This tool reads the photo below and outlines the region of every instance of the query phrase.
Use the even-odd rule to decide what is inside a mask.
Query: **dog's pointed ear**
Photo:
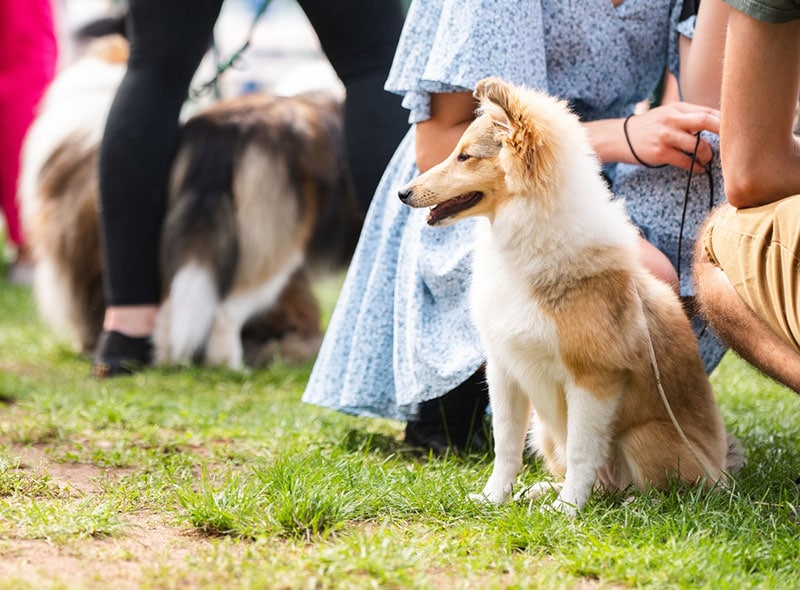
[[[499,78],[489,77],[480,80],[477,84],[473,96],[481,102],[488,101],[493,103],[502,108],[508,115],[509,91],[508,84]]]
[[[504,113],[507,121],[506,125],[502,125],[500,121],[495,121],[508,131],[510,130],[507,124],[512,122],[514,119],[511,106],[511,89],[509,85],[501,79],[493,77],[481,79],[477,84],[473,95],[481,104],[485,108],[488,103],[495,105]]]
[[[496,127],[504,128],[502,141],[508,154],[515,154],[515,160],[521,165],[515,177],[527,179],[528,185],[543,185],[544,181],[551,176],[554,165],[551,149],[547,147],[548,127],[542,116],[531,116],[531,91],[508,83],[498,78],[491,77],[480,80],[476,85],[474,96],[480,102],[481,110],[491,115]],[[509,158],[505,165],[508,171],[513,164]]]

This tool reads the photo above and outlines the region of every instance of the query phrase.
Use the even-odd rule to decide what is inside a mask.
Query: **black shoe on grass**
[[[412,446],[437,455],[444,455],[448,453],[460,454],[472,452],[484,452],[488,450],[485,415],[488,404],[488,390],[485,380],[485,372],[481,369],[466,381],[453,390],[438,398],[423,402],[419,405],[417,419],[407,421],[405,432],[405,441]]]
[[[150,337],[130,337],[116,331],[104,331],[100,335],[94,353],[92,365],[92,374],[95,378],[102,379],[116,376],[129,375],[151,364],[153,359],[153,345]]]

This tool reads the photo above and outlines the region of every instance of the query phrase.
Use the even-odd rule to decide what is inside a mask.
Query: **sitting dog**
[[[552,507],[571,515],[583,507],[596,484],[611,490],[666,486],[672,477],[684,483],[702,482],[710,488],[739,463],[738,449],[729,441],[688,320],[674,291],[642,268],[637,245],[637,231],[602,179],[598,162],[583,126],[565,104],[545,94],[489,78],[478,83],[474,96],[480,101],[479,114],[464,133],[452,155],[411,182],[400,193],[401,200],[412,207],[431,207],[427,224],[442,226],[473,215],[488,218],[488,223],[478,224],[470,307],[485,348],[496,453],[493,471],[480,497],[496,504],[507,500],[521,466],[526,436],[533,416],[532,439],[549,472],[564,483],[538,483],[527,494],[536,498],[553,488],[560,491]]]
[[[321,337],[318,308],[310,290],[307,269],[344,266],[354,248],[360,224],[344,156],[340,101],[322,93],[307,93],[291,97],[251,95],[210,105],[184,123],[170,181],[160,254],[165,297],[159,312],[154,340],[157,364],[200,362],[240,369],[244,364],[265,364],[278,354],[290,361],[306,360],[316,354]],[[97,156],[106,116],[127,61],[127,41],[112,35],[93,42],[84,56],[60,74],[48,91],[24,145],[21,190],[24,223],[37,260],[34,289],[41,314],[50,325],[70,334],[78,351],[92,351],[102,326],[104,303],[97,215],[98,201]]]

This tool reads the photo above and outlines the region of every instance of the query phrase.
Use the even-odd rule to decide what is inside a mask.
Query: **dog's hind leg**
[[[535,412],[532,422],[532,429],[529,435],[529,450],[534,452],[537,456],[541,458],[547,471],[558,480],[563,480],[566,469],[564,462],[564,449],[556,441],[548,429],[547,424],[540,419]],[[563,486],[563,481],[539,481],[516,492],[513,499],[523,501],[539,500],[551,494],[559,494]],[[564,406],[564,415],[566,415],[566,410]]]
[[[198,353],[202,351],[218,309],[219,298],[212,271],[206,265],[190,262],[178,269],[170,284],[169,296],[159,311],[154,335],[156,364],[190,363]]]
[[[205,351],[205,363],[214,366],[226,366],[237,371],[243,368],[243,348],[240,337],[241,330],[247,318],[242,318],[242,314],[232,313],[231,305],[222,305],[216,313]]]
[[[666,488],[671,479],[676,479],[682,483],[691,484],[703,481],[707,487],[713,486],[721,476],[724,468],[726,447],[718,452],[716,461],[700,441],[690,441],[693,451],[689,449],[670,421],[652,421],[632,429],[619,439],[619,446],[622,462],[631,478],[629,482],[622,481],[619,487],[623,487],[628,483],[633,483],[637,489],[644,490],[649,484],[661,489]]]
[[[573,383],[565,388],[567,408],[566,474],[562,489],[552,507],[566,514],[573,515],[584,506],[594,486],[599,471],[606,462],[609,455],[613,428],[619,396],[610,396],[600,397]]]
[[[274,306],[284,288],[292,275],[302,263],[302,257],[297,253],[276,273],[264,282],[253,287],[234,289],[222,302],[217,310],[206,347],[205,359],[208,364],[219,366],[226,366],[233,369],[240,369],[244,366],[241,332],[246,321],[256,313]]]
[[[495,443],[495,459],[492,473],[481,494],[472,494],[472,498],[498,504],[504,502],[511,494],[514,481],[522,466],[523,452],[531,417],[531,401],[513,378],[491,361],[487,361],[487,376],[492,414],[492,421]]]

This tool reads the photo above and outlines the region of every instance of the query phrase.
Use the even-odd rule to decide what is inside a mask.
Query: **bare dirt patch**
[[[159,570],[176,571],[185,570],[187,557],[203,553],[210,548],[211,540],[167,523],[158,515],[143,513],[127,516],[123,533],[117,536],[97,539],[76,539],[64,544],[53,544],[44,540],[30,540],[10,539],[0,540],[0,580],[29,584],[32,588],[44,588],[59,585],[69,588],[113,588],[117,590],[126,590],[140,587],[143,581]]]
[[[123,525],[117,535],[97,538],[75,538],[59,542],[15,537],[13,533],[0,539],[0,588],[28,587],[33,588],[112,588],[122,590],[140,587],[145,579],[152,581],[154,573],[161,571],[186,571],[186,559],[213,550],[214,539],[203,537],[189,528],[177,525],[161,514],[142,511],[119,515]],[[107,468],[85,463],[57,462],[50,459],[44,445],[9,445],[8,450],[19,462],[19,470],[48,474],[51,484],[71,495],[79,497],[102,493],[101,483],[109,478],[121,477],[134,470],[126,468]],[[232,545],[231,550],[240,550]]]
[[[77,462],[57,462],[50,459],[44,446],[40,445],[10,445],[8,450],[20,460],[20,469],[28,469],[48,474],[54,484],[62,488],[84,494],[92,494],[101,492],[99,483],[102,479],[120,477],[134,471],[127,468],[117,468],[99,467],[93,464]]]

